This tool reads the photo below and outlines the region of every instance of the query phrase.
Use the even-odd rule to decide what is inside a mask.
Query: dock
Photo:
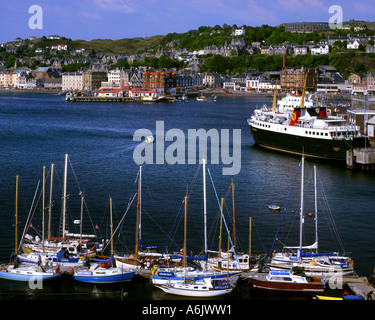
[[[370,171],[375,172],[375,146],[371,146],[367,148],[355,148],[351,150],[347,150],[346,157],[346,162],[347,168],[353,170],[358,169],[364,171]]]
[[[344,276],[343,275],[341,283],[338,279],[337,284],[338,285],[346,285],[354,295],[359,296],[365,299],[366,300],[375,300],[375,287],[372,285],[370,283],[366,277],[348,276]]]
[[[177,98],[173,96],[163,97],[163,99],[144,100],[140,98],[130,97],[108,97],[88,96],[73,96],[75,97],[70,97],[66,99],[67,101],[76,102],[139,102],[143,103],[152,102],[174,102],[178,99]]]

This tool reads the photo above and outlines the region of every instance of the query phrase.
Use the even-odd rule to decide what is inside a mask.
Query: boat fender
[[[152,275],[157,275],[158,265],[154,265],[152,268]]]

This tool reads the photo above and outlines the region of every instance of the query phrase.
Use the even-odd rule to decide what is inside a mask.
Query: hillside
[[[92,50],[99,51],[105,53],[110,53],[120,55],[128,55],[132,54],[145,52],[148,50],[152,49],[156,50],[159,46],[164,36],[158,35],[152,37],[142,38],[127,38],[115,40],[107,39],[95,39],[90,41],[80,40],[73,40],[74,45],[80,48],[84,48],[88,50]]]

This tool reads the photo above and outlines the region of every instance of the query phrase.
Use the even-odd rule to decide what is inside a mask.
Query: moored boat
[[[100,284],[101,283],[105,284],[114,283],[119,283],[129,281],[135,276],[135,272],[132,270],[121,268],[116,265],[116,261],[113,257],[113,234],[112,211],[112,197],[110,197],[110,214],[111,236],[111,255],[109,259],[101,261],[100,262],[96,261],[88,267],[79,268],[75,270],[73,276],[75,281],[83,282]]]
[[[272,270],[267,273],[263,272],[255,272],[249,276],[250,281],[254,287],[259,288],[272,290],[285,291],[292,292],[290,291],[307,292],[323,292],[325,288],[324,280],[320,279],[316,279],[308,277],[304,275],[296,275],[293,271],[287,270],[288,271],[280,270]]]
[[[0,278],[8,280],[18,281],[25,282],[39,280],[45,281],[59,278],[60,276],[59,268],[55,268],[51,269],[44,268],[40,265],[26,266],[18,266],[15,264],[10,265],[5,265],[1,266],[0,271]]]
[[[234,285],[229,284],[224,280],[215,280],[211,278],[205,278],[201,279],[190,279],[179,282],[161,285],[155,285],[166,293],[176,295],[192,297],[215,297],[223,295],[228,294],[234,289]]]
[[[277,104],[275,98],[272,108],[263,107],[255,110],[253,115],[247,121],[254,139],[255,145],[268,149],[298,155],[303,155],[307,157],[320,158],[343,161],[346,160],[346,151],[354,148],[365,147],[369,143],[368,138],[362,134],[359,126],[351,125],[347,125],[347,120],[339,116],[333,116],[328,114],[326,107],[315,105],[305,99],[305,87],[302,96],[295,99],[291,105],[285,102]],[[300,105],[296,106],[299,100]]]
[[[307,276],[327,278],[337,275],[354,275],[353,262],[350,257],[340,254],[337,252],[318,252],[318,218],[316,180],[317,179],[316,166],[314,165],[315,206],[315,242],[311,245],[305,246],[303,244],[304,208],[304,157],[302,157],[301,165],[301,192],[300,223],[299,230],[300,237],[298,246],[284,246],[282,251],[278,252],[273,252],[269,262],[267,264],[270,269],[275,270],[288,270],[297,269],[302,270]],[[277,234],[274,241],[277,239]]]

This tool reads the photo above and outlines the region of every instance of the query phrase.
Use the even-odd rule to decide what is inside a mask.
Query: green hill
[[[145,52],[151,49],[157,50],[164,36],[158,35],[152,37],[142,38],[137,37],[135,38],[127,38],[115,40],[107,39],[95,39],[90,41],[80,40],[73,40],[74,45],[78,48],[84,48],[88,50],[92,50],[99,51],[105,53],[111,53],[121,55],[126,55]]]

